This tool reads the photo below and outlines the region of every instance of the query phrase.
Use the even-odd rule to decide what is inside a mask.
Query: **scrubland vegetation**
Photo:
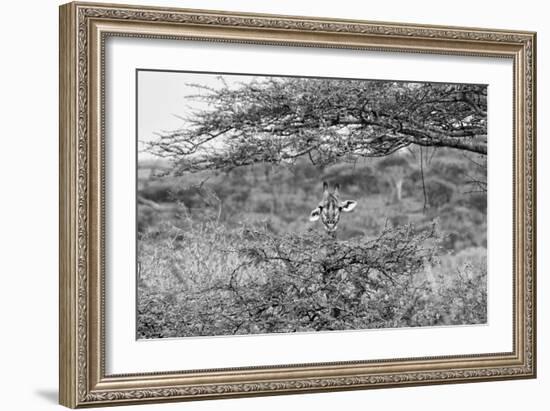
[[[169,166],[166,160],[141,160],[138,172],[138,338],[149,338],[427,326],[481,324],[487,322],[486,235],[486,165],[484,156],[449,148],[411,146],[382,157],[337,161],[319,168],[304,158],[289,164],[253,164],[226,170],[184,171],[178,174],[168,173]],[[336,240],[327,236],[319,222],[309,223],[309,213],[321,199],[321,181],[340,184],[341,199],[354,199],[358,204],[353,212],[342,215]]]

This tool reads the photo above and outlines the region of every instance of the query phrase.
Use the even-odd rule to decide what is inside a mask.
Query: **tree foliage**
[[[487,88],[483,85],[393,82],[387,81],[262,77],[249,83],[230,86],[225,83],[222,88],[210,88],[203,85],[194,85],[200,93],[190,97],[200,102],[204,108],[187,114],[185,128],[161,134],[158,139],[148,144],[148,150],[156,155],[175,161],[177,172],[228,169],[256,163],[291,163],[304,156],[320,167],[342,160],[352,161],[359,157],[376,157],[385,156],[410,145],[438,147],[449,147],[485,155],[487,151]]]

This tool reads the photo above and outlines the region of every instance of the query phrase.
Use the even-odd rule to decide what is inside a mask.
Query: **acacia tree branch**
[[[261,162],[268,163],[294,162],[298,157],[307,156],[320,166],[345,158],[386,156],[402,148],[414,145],[425,147],[445,147],[487,155],[486,86],[319,79],[272,78],[243,85],[235,89],[228,88],[226,83],[221,89],[193,85],[207,93],[197,97],[211,108],[195,113],[188,121],[188,128],[162,134],[158,139],[147,144],[151,153],[173,160],[177,172],[211,169],[228,169]]]

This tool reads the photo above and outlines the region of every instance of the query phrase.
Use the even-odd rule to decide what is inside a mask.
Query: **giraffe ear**
[[[357,203],[357,202],[352,200],[348,200],[341,203],[340,202],[340,207],[342,211],[346,212],[350,212],[351,211],[356,207]]]
[[[320,215],[320,209],[321,208],[317,207],[310,213],[310,218],[308,219],[312,222],[316,221],[319,219]]]

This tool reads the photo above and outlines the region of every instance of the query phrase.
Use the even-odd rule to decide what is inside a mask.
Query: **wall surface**
[[[45,410],[62,409],[57,404],[57,297],[57,264],[58,260],[57,217],[58,185],[57,181],[58,43],[58,0],[31,0],[3,3],[1,31],[2,61],[0,68],[0,186],[2,197],[0,204],[0,309],[2,337],[0,341],[1,408],[7,410]],[[550,349],[548,344],[550,304],[545,297],[550,294],[548,239],[550,196],[546,178],[550,178],[550,162],[544,161],[544,154],[550,152],[550,145],[545,137],[550,133],[548,116],[550,105],[548,81],[550,29],[543,3],[534,0],[487,2],[464,0],[458,2],[393,0],[374,2],[361,2],[349,0],[331,1],[229,0],[141,1],[133,3],[198,8],[363,19],[369,20],[534,30],[538,32],[538,122],[539,183],[538,204],[539,255],[538,259],[539,319],[539,379],[533,380],[318,394],[200,402],[196,403],[134,406],[125,409],[194,410],[321,409],[370,409],[473,410],[485,408],[503,410],[525,409],[542,410],[550,388]]]

